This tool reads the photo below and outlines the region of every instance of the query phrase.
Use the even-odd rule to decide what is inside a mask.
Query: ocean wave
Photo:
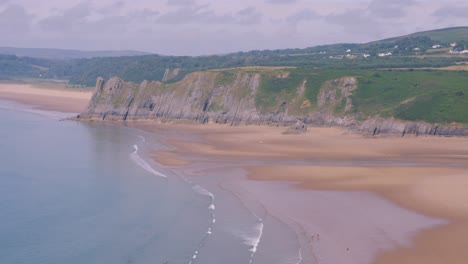
[[[216,221],[215,215],[213,212],[211,215],[211,223],[205,235],[201,240],[195,252],[192,257],[189,261],[188,263],[191,264],[195,261],[199,253],[199,251],[205,244],[208,237],[212,235],[213,231],[213,225],[214,225]],[[214,201],[215,197],[213,193],[210,192],[202,187],[198,185],[196,185],[192,186],[192,188],[195,192],[201,195],[206,196],[210,198],[211,202],[207,209],[210,210],[214,211],[215,209]],[[184,178],[184,180],[190,183],[192,182],[188,179]]]
[[[302,255],[302,247],[299,248],[298,258],[296,264],[301,264],[303,260]]]
[[[130,156],[133,162],[134,162],[145,170],[157,176],[167,178],[167,176],[155,170],[144,160],[138,155],[138,147],[137,145],[133,145],[134,149],[134,152],[131,153]]]
[[[257,217],[257,223],[256,223],[249,229],[235,232],[235,235],[239,237],[243,240],[243,243],[249,247],[250,257],[250,259],[249,264],[251,264],[253,261],[255,254],[256,253],[262,237],[263,235],[264,224],[262,219]]]
[[[202,195],[207,196],[211,198],[212,202],[214,201],[214,195],[212,193],[198,185],[196,185],[192,187],[196,192]]]
[[[263,234],[263,229],[264,225],[262,221],[258,222],[258,224],[257,222],[249,233],[244,235],[243,237],[246,245],[250,246],[250,250],[253,254],[256,253],[259,244],[262,236]]]

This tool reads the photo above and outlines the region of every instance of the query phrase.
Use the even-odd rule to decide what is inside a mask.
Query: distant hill
[[[0,54],[15,55],[19,57],[44,58],[42,59],[80,59],[84,58],[107,57],[137,56],[146,55],[150,55],[151,53],[129,50],[122,50],[90,51],[71,50],[61,49],[35,48],[26,48],[4,47],[0,47]]]
[[[446,28],[419,32],[403,36],[395,37],[377,41],[369,43],[367,44],[373,44],[382,43],[395,42],[407,38],[423,37],[427,37],[434,41],[439,42],[444,44],[448,44],[459,41],[464,41],[468,42],[468,27],[453,27],[449,28]]]

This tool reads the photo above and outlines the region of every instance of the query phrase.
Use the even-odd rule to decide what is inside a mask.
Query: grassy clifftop
[[[198,118],[232,120],[256,120],[262,122],[266,120],[291,121],[298,117],[352,120],[362,121],[377,117],[445,124],[454,123],[468,124],[468,72],[460,71],[414,70],[346,70],[268,67],[242,67],[236,68],[212,70],[191,73],[181,80],[173,83],[147,82],[140,84],[126,83],[119,79],[112,79],[96,98],[95,105],[98,113],[111,112],[119,116],[133,116],[137,118]]]
[[[319,94],[330,86],[330,81],[346,77],[355,77],[357,81],[357,87],[346,98],[342,97],[340,102],[335,102],[334,115],[354,115],[359,119],[365,119],[372,116],[393,117],[405,120],[434,122],[441,123],[468,123],[468,72],[464,72],[424,70],[383,70],[379,71],[363,70],[325,70],[303,69],[278,69],[266,71],[258,71],[262,78],[255,100],[257,108],[263,111],[278,111],[287,104],[289,112],[295,114],[306,114],[310,112],[320,110]],[[351,99],[352,107],[345,112],[345,107],[347,98]],[[351,84],[337,84],[339,90],[335,93],[340,93],[345,87],[338,86]],[[226,70],[222,74],[229,75],[235,70]],[[339,94],[332,95],[337,100],[341,98]]]
[[[259,91],[256,98],[257,107],[261,109],[276,109],[286,101],[291,102],[300,97],[296,103],[304,105],[305,100],[310,102],[306,107],[293,109],[298,113],[303,113],[318,110],[318,96],[320,91],[326,88],[327,81],[349,76],[357,78],[357,89],[351,93],[352,107],[351,112],[344,113],[345,99],[335,107],[335,114],[340,115],[353,113],[360,119],[365,119],[372,116],[393,117],[405,120],[447,123],[453,122],[468,123],[468,72],[462,71],[458,72],[448,71],[418,70],[380,71],[358,70],[320,70],[292,69],[287,71],[287,78],[283,72],[264,73]],[[303,94],[298,94],[298,88],[305,83]]]

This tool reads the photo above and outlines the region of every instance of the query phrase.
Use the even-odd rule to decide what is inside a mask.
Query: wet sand
[[[140,123],[138,127],[157,133],[161,131],[173,131],[174,137],[167,142],[176,147],[171,154],[158,161],[164,165],[176,167],[195,162],[198,157],[214,163],[239,164],[247,171],[251,184],[244,184],[242,188],[258,188],[250,189],[274,211],[300,224],[309,237],[319,230],[329,239],[328,249],[321,249],[322,254],[349,256],[341,259],[337,256],[334,261],[343,263],[465,263],[468,253],[465,248],[468,243],[468,169],[468,138],[416,137],[369,137],[334,128],[311,128],[307,133],[299,135],[283,135],[285,128],[255,126],[233,127],[214,125],[201,126],[179,125],[157,125]],[[333,230],[341,230],[336,226],[342,226],[341,232],[333,232],[323,227],[334,221],[338,223]],[[348,241],[337,249],[331,250],[335,241]],[[339,199],[326,200],[327,195],[339,195]],[[184,140],[184,133],[191,136],[191,140]],[[380,241],[381,245],[376,248],[372,242]],[[358,232],[349,232],[345,230],[361,230]],[[312,245],[312,252],[319,249]]]
[[[41,85],[6,83],[0,83],[0,99],[11,100],[20,103],[30,105],[37,109],[52,111],[76,113],[82,112],[86,107],[92,95],[92,91],[88,89],[57,87],[49,87]]]

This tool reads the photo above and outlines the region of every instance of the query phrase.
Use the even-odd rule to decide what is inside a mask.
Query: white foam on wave
[[[234,234],[242,239],[244,244],[248,246],[249,248],[250,255],[250,259],[249,264],[253,262],[254,257],[259,245],[263,234],[263,230],[264,226],[263,221],[261,218],[257,217],[257,221],[252,227],[247,230],[240,230],[235,232]]]
[[[133,145],[134,149],[134,152],[131,153],[130,156],[133,162],[137,163],[136,164],[154,175],[162,177],[167,178],[167,176],[155,170],[144,160],[138,155],[138,147],[137,145]]]
[[[216,221],[214,212],[211,215],[211,220],[212,218],[211,224],[207,231],[205,235],[202,239],[192,258],[190,259],[188,263],[191,264],[194,262],[197,257],[199,253],[198,249],[202,248],[209,236],[212,235],[212,227]],[[195,185],[191,187],[195,192],[201,195],[206,196],[210,198],[211,202],[207,209],[211,210],[215,210],[214,200],[215,198],[214,194],[210,192],[202,187],[198,185]],[[192,181],[185,177],[183,177],[184,180],[190,184],[192,184]]]
[[[299,249],[298,258],[298,262],[297,260],[296,264],[301,264],[303,260],[302,255],[302,247],[300,247]]]
[[[213,203],[214,197],[214,195],[212,193],[198,185],[196,185],[192,187],[196,192],[202,195],[209,196],[211,199]]]
[[[253,253],[252,254],[256,253],[259,244],[263,233],[263,229],[264,225],[262,221],[261,221],[257,223],[256,223],[252,229],[248,234],[244,234],[243,236],[244,240],[244,243],[250,247],[249,251]]]

